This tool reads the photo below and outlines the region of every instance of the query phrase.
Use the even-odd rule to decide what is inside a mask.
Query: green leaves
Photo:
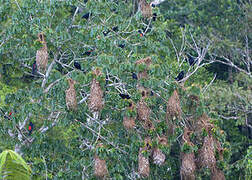
[[[4,150],[0,155],[0,177],[4,179],[5,180],[11,179],[30,180],[31,178],[31,170],[30,168],[22,158],[22,157],[15,152],[11,150]]]

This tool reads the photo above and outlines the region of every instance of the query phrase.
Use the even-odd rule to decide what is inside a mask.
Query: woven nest
[[[94,161],[94,175],[98,178],[106,178],[108,176],[108,172],[106,164],[106,161],[101,159],[96,155],[95,154]]]
[[[141,121],[146,122],[150,121],[149,119],[151,112],[150,108],[147,106],[146,102],[142,99],[138,102],[137,107],[137,111],[138,119]]]
[[[127,130],[132,129],[135,127],[135,122],[136,118],[135,117],[131,117],[125,116],[123,118],[123,124],[124,126]],[[133,111],[135,108],[135,104],[134,106],[133,102],[130,102],[130,103],[127,109],[131,111]]]
[[[38,35],[38,39],[43,45],[43,47],[41,49],[37,50],[36,57],[36,63],[39,70],[40,71],[44,72],[46,69],[48,62],[48,56],[47,47],[44,35],[43,33],[39,33]]]
[[[194,180],[195,178],[195,169],[196,171],[195,158],[193,151],[192,153],[181,153],[181,157],[182,161],[181,165],[180,170],[181,179],[186,180]]]
[[[143,157],[145,156],[141,153],[145,150],[146,150],[146,147],[142,148],[140,148],[138,158],[138,172],[141,177],[148,177],[150,172],[149,162],[149,158],[147,157]]]
[[[189,108],[190,112],[195,112],[197,107],[199,106],[199,104],[200,100],[198,96],[194,95],[191,95],[189,96],[190,102]]]
[[[195,156],[193,152],[189,153],[187,153],[181,152],[181,156],[180,154],[182,160],[180,170],[181,179],[192,180],[196,179],[195,178],[195,172],[196,168],[195,161]],[[190,140],[190,135],[191,131],[186,127],[184,129],[184,133],[182,137],[182,140],[183,144],[186,143],[190,145],[191,146],[193,146],[193,142],[192,144]]]
[[[98,81],[95,78],[92,80],[90,92],[90,96],[88,102],[88,106],[90,111],[93,112],[97,112],[101,110],[102,109],[104,104],[103,99],[103,92],[100,85]]]
[[[66,105],[69,110],[72,109],[72,110],[76,110],[77,108],[76,92],[74,87],[75,81],[70,78],[68,79],[69,87],[70,88],[65,91],[66,97]]]
[[[213,168],[216,166],[216,161],[215,154],[214,141],[213,137],[208,135],[204,138],[204,142],[202,147],[199,151],[198,156],[198,164],[200,168],[203,167],[212,169]]]
[[[151,61],[151,57],[148,57],[141,59],[135,62],[138,66],[140,64],[144,64],[148,67],[147,68],[151,65],[152,59]],[[148,77],[147,69],[143,70],[145,71],[139,72],[137,76],[138,76],[138,79],[142,79],[143,78],[147,79]]]
[[[123,120],[123,124],[124,126],[127,130],[132,129],[135,127],[135,118],[134,117],[130,117],[124,116]]]
[[[182,113],[182,111],[180,105],[180,101],[179,96],[176,90],[175,90],[172,95],[168,100],[167,106],[166,117],[167,121],[172,120],[175,118],[180,118]]]
[[[192,126],[196,136],[196,140],[200,143],[202,143],[204,141],[204,137],[202,137],[202,130],[204,129],[209,133],[207,134],[211,134],[211,131],[214,125],[210,123],[210,119],[207,115],[207,114],[204,113],[203,115],[194,121],[190,121],[192,122]]]
[[[153,151],[153,155],[152,156],[154,165],[155,164],[160,165],[164,164],[166,157],[164,153],[163,155],[163,153],[159,148],[155,148]]]
[[[154,130],[155,129],[154,125],[151,120],[148,120],[143,123],[143,128],[147,130]]]
[[[149,92],[145,87],[138,85],[137,88],[140,92],[142,97],[142,99],[144,99],[148,97],[149,93]]]
[[[158,137],[158,144],[165,146],[168,146],[168,140],[166,136],[160,136],[162,137]]]
[[[222,171],[219,169],[215,167],[211,170],[211,180],[225,180],[225,177],[223,171]]]
[[[141,12],[143,16],[143,17],[148,18],[152,17],[152,9],[149,3],[146,2],[146,0],[139,0],[139,5]]]

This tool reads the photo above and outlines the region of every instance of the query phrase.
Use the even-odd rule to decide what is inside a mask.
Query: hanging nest
[[[198,164],[200,168],[203,167],[212,169],[213,168],[216,166],[216,161],[215,154],[214,141],[213,137],[208,135],[204,138],[204,142],[202,147],[199,151],[198,156]]]
[[[180,105],[180,101],[179,96],[176,90],[175,90],[172,95],[168,100],[167,106],[166,117],[167,120],[171,119],[173,120],[175,118],[180,118],[182,113],[182,111]]]
[[[94,174],[97,178],[106,179],[104,178],[108,177],[108,172],[106,164],[106,161],[101,159],[96,155],[94,157]]]
[[[139,6],[142,14],[144,18],[151,18],[152,16],[152,9],[150,4],[145,1],[147,0],[139,0]]]
[[[142,99],[138,102],[137,107],[137,111],[138,119],[141,121],[146,122],[150,121],[149,119],[151,112],[150,108],[147,106],[146,102]]]
[[[202,113],[204,114],[194,121],[192,119],[191,123],[192,121],[192,126],[195,133],[197,142],[199,143],[203,143],[204,141],[204,137],[202,135],[202,130],[205,129],[208,134],[211,134],[211,129],[212,129],[214,125],[210,123],[210,119],[207,115],[206,113]]]
[[[74,85],[76,82],[70,78],[68,79],[69,87],[70,88],[65,91],[66,97],[66,105],[68,110],[76,110],[77,108],[76,92],[74,86]]]
[[[191,113],[195,113],[196,109],[199,105],[200,101],[199,97],[195,95],[190,95],[189,98],[190,101],[189,110]]]
[[[225,177],[223,171],[222,171],[216,167],[214,167],[211,171],[211,180],[225,180]]]
[[[128,130],[133,129],[135,126],[135,119],[137,118],[133,117],[129,117],[125,115],[123,118],[123,123],[124,127]],[[127,109],[131,111],[133,111],[135,107],[133,103],[134,102],[130,102],[129,107]]]
[[[143,122],[143,128],[147,130],[154,130],[155,129],[154,125],[151,120],[146,120],[148,121]]]
[[[154,165],[155,164],[160,165],[164,164],[166,157],[164,153],[158,148],[155,148],[153,151],[152,156]],[[168,144],[167,137],[163,136],[164,137],[158,137],[158,144],[165,146],[169,145]]]
[[[135,62],[137,65],[144,64],[148,67],[147,68],[151,65],[152,59],[151,61],[151,57],[147,57],[143,59],[141,59]],[[147,79],[148,78],[148,74],[147,69],[143,70],[145,71],[139,72],[137,76],[138,76],[138,79],[142,79],[143,78]]]
[[[166,157],[164,153],[163,155],[163,153],[159,148],[155,148],[153,151],[153,156],[152,154],[153,159],[153,163],[157,165],[161,165],[164,164]]]
[[[36,57],[36,63],[39,70],[40,71],[44,72],[46,69],[48,62],[48,57],[47,46],[44,35],[43,33],[39,33],[38,35],[38,39],[43,45],[41,49],[37,50]]]
[[[104,103],[103,98],[103,92],[101,88],[100,83],[95,79],[97,78],[93,78],[91,85],[90,92],[90,96],[88,102],[88,106],[90,111],[92,112],[96,112],[100,111],[103,107]],[[98,68],[93,72],[96,76],[100,76],[101,74],[100,70]]]
[[[150,172],[149,161],[149,157],[145,157],[143,154],[143,152],[150,152],[152,150],[151,143],[151,138],[148,137],[144,139],[144,144],[145,144],[143,148],[140,148],[138,158],[138,172],[141,177],[148,177]]]
[[[138,172],[141,177],[148,177],[150,172],[149,162],[149,158],[145,157],[144,156],[142,153],[144,150],[144,148],[140,148],[138,158]]]
[[[194,180],[195,178],[195,172],[196,168],[195,161],[195,157],[194,152],[188,153],[181,152],[180,156],[181,156],[182,161],[181,165],[180,170],[181,179],[186,180]],[[187,127],[185,127],[183,136],[182,137],[183,144],[186,143],[191,146],[193,146],[193,142],[192,144],[190,140],[190,135],[191,131],[189,131]]]
[[[149,93],[149,91],[147,90],[148,89],[142,86],[138,85],[137,88],[140,92],[142,97],[142,99],[144,99],[148,97]]]
[[[123,120],[123,124],[126,129],[129,130],[134,128],[135,126],[135,118],[134,117],[130,117],[124,116]]]

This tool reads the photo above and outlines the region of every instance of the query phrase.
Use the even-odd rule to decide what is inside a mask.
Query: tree
[[[180,27],[176,18],[170,19],[165,19],[158,7],[152,8],[152,13],[157,13],[157,20],[153,22],[151,17],[143,17],[140,11],[135,12],[137,1],[90,1],[86,2],[78,1],[25,1],[1,1],[2,24],[0,52],[2,59],[1,66],[10,68],[2,72],[5,77],[4,82],[18,88],[14,93],[6,94],[4,111],[16,110],[11,120],[1,119],[1,138],[5,138],[6,142],[0,148],[12,148],[23,156],[25,160],[31,164],[34,178],[92,179],[96,176],[100,177],[107,176],[117,179],[133,179],[143,176],[147,176],[151,179],[159,178],[168,179],[175,179],[180,177],[180,171],[185,178],[189,175],[203,178],[223,174],[222,169],[226,174],[230,170],[228,165],[230,149],[223,133],[214,119],[208,118],[207,114],[209,108],[204,105],[204,93],[213,82],[213,73],[208,72],[206,68],[211,62],[205,60],[212,52],[213,45],[203,33],[205,29],[196,30],[189,27]],[[189,172],[183,171],[187,168],[193,167],[199,152],[204,155],[210,153],[213,160],[210,168],[205,173],[202,169],[206,163],[194,171]],[[39,67],[36,75],[32,75],[32,67],[36,58],[49,63],[43,72]],[[197,63],[190,66],[186,57],[187,52],[197,58]],[[186,72],[184,78],[178,83],[174,79],[182,69]],[[32,120],[34,126],[34,130],[29,138],[27,127]],[[77,104],[77,108],[68,108],[69,101]],[[74,62],[80,63],[82,69],[75,69]],[[215,144],[211,148],[211,152],[204,151],[210,144]],[[13,77],[17,77],[23,83],[18,83]],[[136,74],[138,78],[132,78],[132,73]],[[36,37],[42,33],[44,38]],[[157,6],[166,6],[164,2]],[[121,98],[120,94],[124,94],[126,98]],[[118,25],[117,31],[113,28]],[[143,32],[139,35],[139,29]],[[202,162],[208,161],[203,158]],[[204,84],[205,88],[200,90]]]

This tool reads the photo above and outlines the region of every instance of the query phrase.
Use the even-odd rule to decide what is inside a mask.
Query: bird
[[[138,78],[136,73],[132,72],[132,78],[138,80]]]
[[[152,90],[150,93],[150,96],[153,96],[154,94]]]
[[[123,48],[125,47],[125,44],[119,44],[118,47]]]
[[[74,67],[77,69],[81,70],[81,66],[79,62],[75,61],[74,62]]]
[[[194,64],[198,61],[194,59],[191,55],[187,55],[187,58],[190,66],[194,66]]]
[[[109,34],[110,30],[106,30],[108,31],[103,31],[103,35],[106,36]]]
[[[175,79],[175,80],[179,81],[183,79],[184,77],[184,71],[182,70]]]
[[[157,13],[153,13],[153,17],[152,20],[155,21],[156,21],[157,15]]]
[[[34,63],[32,65],[32,73],[34,76],[37,72],[37,65],[35,60]]]
[[[118,26],[115,26],[111,29],[116,32],[118,31]]]
[[[88,13],[85,14],[81,17],[83,18],[87,19],[85,20],[89,19],[92,14],[88,12]]]
[[[120,93],[119,96],[123,99],[130,99],[130,96],[129,95]]]
[[[93,50],[88,50],[90,51],[87,51],[83,54],[85,55],[90,56],[92,51]]]
[[[28,127],[29,135],[30,136],[33,130],[34,126],[32,122],[30,122]]]
[[[0,107],[1,112],[3,113],[3,117],[6,119],[11,120],[11,117],[10,117],[12,114],[12,112],[8,112],[10,113],[7,115],[6,114]]]
[[[138,30],[138,34],[139,33],[141,37],[144,36],[141,30]]]

